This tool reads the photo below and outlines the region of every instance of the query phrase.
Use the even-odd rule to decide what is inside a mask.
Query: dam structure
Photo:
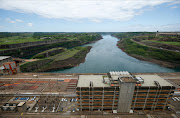
[[[166,74],[146,73],[130,73],[126,71],[112,71],[108,73],[98,73],[94,74],[90,73],[74,74],[32,73],[19,73],[15,75],[5,75],[0,77],[0,108],[2,112],[7,111],[18,111],[18,109],[26,109],[22,112],[61,112],[66,111],[69,109],[73,109],[73,111],[103,111],[109,111],[113,113],[128,113],[132,111],[146,111],[144,110],[153,111],[165,111],[176,88],[170,83],[165,79],[161,78]],[[180,75],[177,73],[178,77]]]

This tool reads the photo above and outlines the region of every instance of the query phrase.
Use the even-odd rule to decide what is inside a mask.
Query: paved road
[[[3,113],[5,114],[0,114],[0,118],[177,118],[179,117],[175,114],[165,114],[167,113],[163,114],[159,113],[160,114],[155,113],[157,114],[144,114],[140,115],[136,114],[123,114],[119,115],[115,114],[102,114],[96,115],[92,114],[86,115],[78,115],[67,113],[57,114],[59,113]]]

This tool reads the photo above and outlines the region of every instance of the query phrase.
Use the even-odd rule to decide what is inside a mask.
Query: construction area
[[[124,71],[114,72],[94,74],[66,74],[44,73],[19,73],[15,75],[8,75],[0,76],[0,100],[1,114],[12,113],[50,113],[75,114],[92,113],[107,114],[117,114],[121,113],[134,114],[138,115],[139,114],[156,113],[162,111],[159,113],[165,113],[176,114],[180,113],[180,109],[178,109],[180,105],[180,100],[173,101],[172,97],[176,93],[178,95],[178,89],[169,80],[176,82],[178,81],[178,77],[180,77],[180,73],[131,73]]]

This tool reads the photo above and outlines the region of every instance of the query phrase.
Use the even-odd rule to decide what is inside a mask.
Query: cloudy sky
[[[0,31],[3,32],[116,32],[139,31],[180,31],[180,0],[0,0]]]

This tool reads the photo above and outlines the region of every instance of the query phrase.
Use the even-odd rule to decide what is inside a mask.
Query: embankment
[[[81,45],[81,42],[79,41],[65,41],[63,42],[50,44],[46,44],[34,46],[20,48],[16,49],[12,49],[1,51],[0,50],[0,55],[7,56],[17,57],[22,58],[29,56],[31,56],[44,51],[52,48],[59,47],[70,48]]]
[[[32,59],[41,59],[51,56],[55,55],[64,51],[66,50],[63,48],[52,48],[52,49],[44,51],[33,56]]]
[[[158,64],[165,67],[172,68],[180,67],[180,53],[176,52],[169,51],[158,49],[152,48],[147,46],[143,46],[134,42],[133,43],[130,39],[126,38],[127,39],[123,39],[119,41],[118,40],[117,46],[129,55],[138,59],[145,61],[147,61]]]
[[[88,46],[89,47],[77,47],[72,49],[66,50],[67,51],[61,53],[54,56],[43,59],[33,62],[26,63],[20,66],[22,72],[44,72],[53,71],[61,69],[69,68],[74,67],[85,61],[85,57],[92,47]]]
[[[101,35],[96,37],[89,40],[88,39],[80,40],[81,39],[77,40],[59,40],[62,42],[55,42],[47,43],[43,44],[39,43],[37,45],[33,43],[33,45],[28,44],[30,45],[26,47],[21,47],[13,49],[1,50],[0,51],[0,55],[5,56],[9,56],[21,58],[31,57],[37,54],[46,50],[47,50],[58,47],[68,48],[72,48],[78,46],[79,46],[90,43],[94,41],[96,41],[102,39]]]

